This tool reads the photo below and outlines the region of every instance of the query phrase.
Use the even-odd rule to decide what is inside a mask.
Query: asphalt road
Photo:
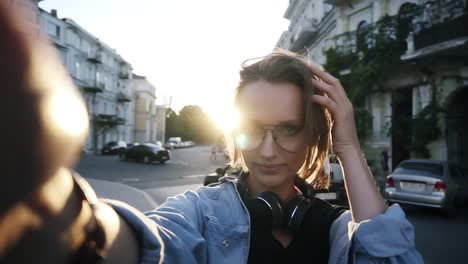
[[[171,160],[162,165],[158,163],[150,164],[138,163],[133,161],[129,162],[120,161],[117,156],[99,156],[85,154],[75,168],[83,177],[122,183],[145,191],[153,198],[156,203],[161,204],[169,196],[175,195],[189,189],[195,189],[202,186],[204,175],[214,172],[216,168],[223,167],[226,162],[221,152],[217,154],[217,160],[210,160],[211,151],[209,146],[197,146],[192,148],[177,149],[170,151]]]
[[[156,203],[160,204],[168,197],[182,192],[188,189],[195,189],[202,185],[204,175],[213,172],[218,167],[222,167],[225,161],[220,153],[216,161],[210,161],[210,148],[197,146],[193,148],[171,150],[172,159],[166,165],[154,164],[149,165],[140,163],[119,161],[116,156],[103,156],[85,155],[75,169],[85,177],[122,183],[142,190],[149,194]],[[448,218],[436,210],[407,206],[403,207],[410,221],[414,224],[416,232],[416,247],[423,256],[425,263],[433,264],[440,263],[468,263],[468,208],[461,209],[457,217],[453,219]]]

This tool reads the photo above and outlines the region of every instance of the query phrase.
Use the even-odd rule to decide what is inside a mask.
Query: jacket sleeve
[[[404,212],[396,203],[388,208],[386,212],[372,219],[356,223],[351,220],[351,215],[349,211],[345,212],[334,222],[330,231],[330,246],[331,244],[329,263],[351,263],[355,264],[366,263],[423,263],[423,259],[417,251],[415,247],[415,238],[413,225],[407,220]]]
[[[117,201],[108,201],[113,207],[128,223],[134,230],[139,241],[140,251],[140,263],[206,263],[206,243],[201,234],[203,225],[201,219],[202,215],[198,203],[198,194],[189,190],[188,192],[170,198],[163,204],[157,208],[144,214],[125,204]]]

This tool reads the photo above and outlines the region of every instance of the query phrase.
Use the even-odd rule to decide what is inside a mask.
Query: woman
[[[168,262],[184,259],[185,263],[237,263],[241,262],[258,263],[294,263],[312,258],[316,263],[346,263],[349,259],[356,263],[368,263],[370,259],[408,263],[423,262],[414,247],[412,227],[398,206],[388,208],[376,187],[359,145],[355,128],[352,106],[338,80],[329,74],[294,54],[279,50],[250,65],[243,65],[235,98],[241,121],[237,129],[229,137],[232,165],[243,168],[237,177],[224,177],[218,185],[201,189],[168,199],[166,203],[146,215],[159,224],[169,229],[162,234],[163,241],[172,241],[166,244],[166,252],[178,253],[166,255]],[[333,151],[338,156],[343,167],[351,212],[330,205],[312,196],[310,185],[318,188],[327,186],[329,180],[323,172],[322,166],[328,154],[331,131]]]
[[[163,205],[143,215],[133,208],[117,201],[99,201],[83,179],[71,175],[68,170],[76,160],[86,134],[86,111],[57,59],[48,52],[49,48],[40,41],[24,34],[7,4],[0,1],[0,30],[3,36],[0,52],[3,64],[0,78],[6,98],[0,108],[4,114],[15,110],[16,116],[4,115],[4,129],[0,130],[0,136],[8,139],[6,148],[19,150],[2,156],[2,191],[0,197],[0,263],[97,263],[103,258],[108,263],[260,263],[303,261],[337,263],[366,263],[370,262],[415,263],[423,262],[414,247],[414,230],[397,204],[387,208],[375,185],[359,148],[354,125],[352,107],[337,79],[293,54],[277,52],[243,68],[235,101],[243,118],[239,128],[232,133],[231,158],[234,165],[243,167],[239,177],[223,177],[220,184],[169,198]],[[343,165],[351,212],[332,206],[314,197],[310,186],[326,186],[328,179],[322,175],[322,163],[328,152],[331,121],[333,121],[333,149]],[[75,123],[61,116],[65,107],[76,110],[72,116]],[[27,147],[15,148],[11,144],[24,141]]]

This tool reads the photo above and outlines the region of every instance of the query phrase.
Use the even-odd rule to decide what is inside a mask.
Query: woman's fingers
[[[333,114],[335,114],[337,110],[337,106],[336,102],[329,97],[320,95],[312,95],[311,99],[316,103],[317,103],[327,108]]]
[[[309,63],[309,68],[311,72],[312,73],[325,82],[331,85],[335,85],[334,86],[339,84],[339,80],[332,75],[326,72],[320,67],[318,65],[310,64]]]
[[[336,95],[336,91],[335,87],[324,82],[319,80],[312,79],[312,81],[313,85],[321,91],[325,93],[330,97],[335,97]]]

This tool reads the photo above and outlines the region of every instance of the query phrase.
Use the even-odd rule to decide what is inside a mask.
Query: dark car
[[[127,148],[127,144],[123,141],[113,141],[106,143],[102,149],[101,150],[101,154],[104,155],[115,155],[119,154],[124,150]]]
[[[170,159],[170,155],[169,151],[158,145],[154,144],[146,143],[148,144],[136,144],[120,153],[119,157],[122,161],[133,160],[140,161],[146,163],[151,163],[157,161],[163,164]]]
[[[240,173],[240,168],[233,168],[229,165],[226,166],[222,168],[217,168],[215,171],[215,173],[211,173],[205,176],[204,179],[203,185],[206,186],[210,184],[218,182],[220,178],[226,175],[238,175],[239,171]]]

